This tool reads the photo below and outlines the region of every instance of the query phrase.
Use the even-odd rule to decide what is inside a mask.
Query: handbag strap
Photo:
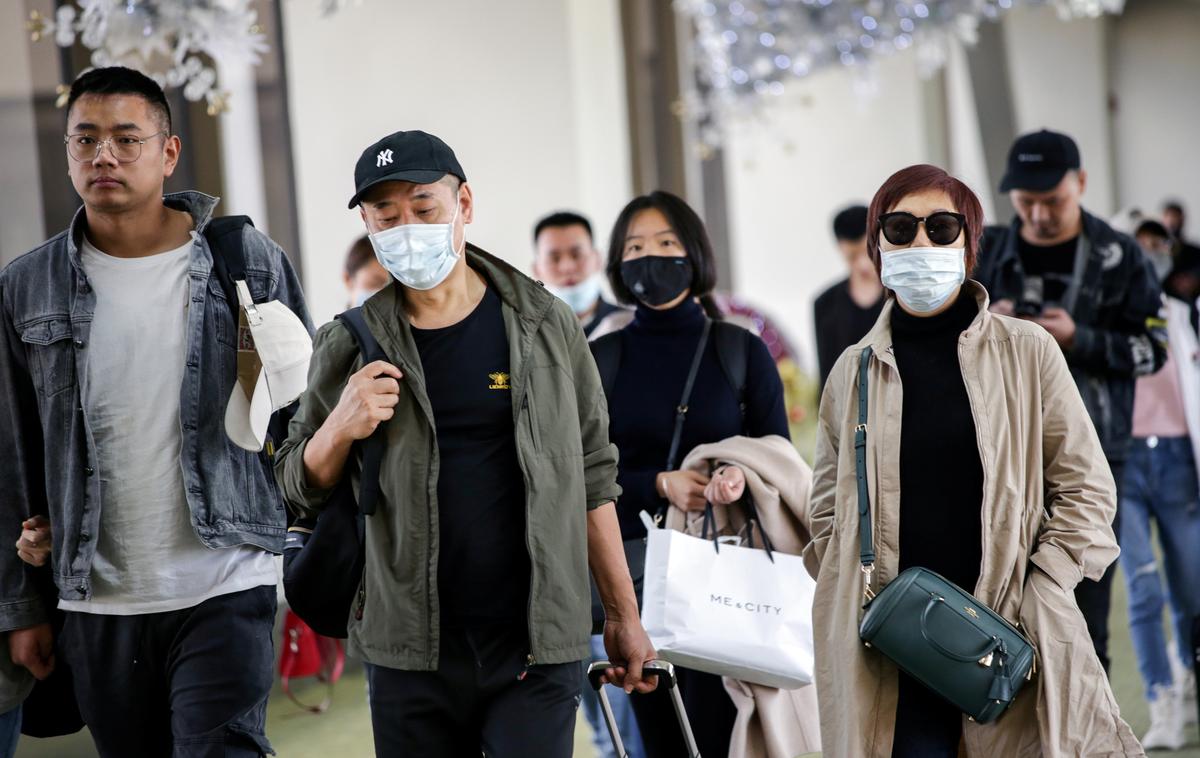
[[[868,601],[875,596],[870,586],[876,558],[874,550],[866,462],[866,445],[867,439],[869,366],[873,348],[869,346],[862,350],[859,367],[858,388],[858,422],[856,426],[854,439],[860,532],[860,560],[865,577],[864,582],[864,596]]]
[[[674,471],[678,458],[678,451],[681,440],[683,426],[689,409],[688,406],[711,329],[712,321],[706,318],[689,370],[681,398],[676,410],[676,418],[670,447],[666,464],[666,471]]]
[[[711,319],[706,318],[703,325],[702,332],[693,357],[685,383],[680,402],[677,407],[675,422],[667,459],[665,471],[670,472],[675,471],[684,423],[689,409],[689,403],[699,369],[708,340],[712,325]],[[658,510],[654,519],[655,523],[661,524],[666,514],[667,505],[665,502]]]

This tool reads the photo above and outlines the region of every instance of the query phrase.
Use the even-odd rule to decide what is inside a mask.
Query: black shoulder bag
[[[1018,629],[966,591],[936,573],[917,566],[905,570],[875,596],[870,588],[875,561],[866,462],[868,371],[873,349],[866,347],[861,354],[858,387],[858,423],[855,429],[855,450],[860,531],[860,559],[864,576],[864,614],[860,627],[860,637],[866,646],[878,650],[904,671],[978,723],[989,723],[997,719],[1010,705],[1022,686],[1033,676],[1035,657],[1034,648]]]
[[[289,527],[284,549],[284,588],[287,601],[292,610],[316,632],[327,637],[346,638],[348,622],[352,611],[361,619],[364,597],[362,582],[365,558],[364,543],[365,516],[374,514],[379,496],[379,472],[384,450],[383,423],[369,438],[355,444],[339,482],[329,496],[321,513],[316,519],[298,519]],[[353,308],[337,316],[357,343],[365,365],[378,360],[386,360],[385,354],[365,323],[360,308]],[[361,453],[358,499],[354,495],[350,466],[357,453]]]

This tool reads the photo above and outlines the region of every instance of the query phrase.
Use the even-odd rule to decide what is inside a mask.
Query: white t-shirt
[[[81,263],[96,297],[82,398],[98,454],[94,467],[101,483],[100,526],[91,574],[93,594],[91,601],[59,601],[63,610],[116,615],[155,613],[190,608],[211,597],[277,583],[277,570],[271,553],[250,546],[216,549],[205,547],[192,526],[181,467],[180,396],[186,361],[190,250],[196,238],[176,250],[139,258],[116,258],[99,251],[85,239],[81,247]]]

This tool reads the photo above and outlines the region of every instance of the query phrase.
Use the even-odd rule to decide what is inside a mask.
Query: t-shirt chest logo
[[[487,375],[491,381],[488,389],[495,390],[510,390],[510,377],[508,373],[502,372],[492,372]]]

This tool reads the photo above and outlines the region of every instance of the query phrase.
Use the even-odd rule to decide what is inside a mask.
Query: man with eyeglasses
[[[182,149],[161,87],[139,72],[117,67],[88,71],[73,83],[67,106],[66,164],[82,205],[69,228],[0,271],[0,544],[14,544],[23,520],[48,521],[53,533],[51,569],[27,567],[13,550],[0,550],[0,628],[8,628],[11,659],[43,679],[55,665],[48,599],[38,594],[39,572],[51,572],[66,619],[56,650],[73,672],[77,702],[101,756],[259,756],[272,752],[264,732],[266,701],[271,688],[277,572],[273,554],[280,551],[286,523],[267,455],[246,451],[229,441],[222,415],[237,371],[238,328],[212,267],[214,253],[203,234],[218,200],[194,191],[163,195],[164,180],[175,170]],[[255,301],[280,300],[311,330],[298,280],[281,248],[248,225],[242,232],[247,287]],[[22,553],[38,552],[22,538]]]
[[[1160,284],[1137,243],[1081,207],[1087,177],[1075,141],[1067,135],[1044,130],[1019,137],[1011,148],[1000,190],[1008,193],[1017,214],[1009,226],[986,228],[976,277],[989,290],[995,312],[1026,318],[1043,326],[1060,345],[1092,419],[1120,490],[1123,466],[1130,452],[1135,378],[1159,371],[1167,357]],[[1109,670],[1107,622],[1114,562],[1099,582],[1083,580],[1075,591],[1101,663]],[[1113,530],[1120,534],[1118,511]]]

